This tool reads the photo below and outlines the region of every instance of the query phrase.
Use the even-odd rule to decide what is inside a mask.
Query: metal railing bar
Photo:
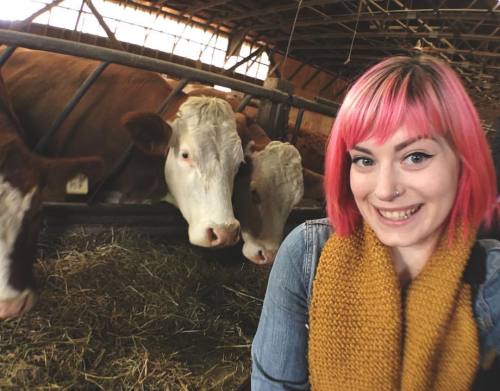
[[[20,46],[33,49],[44,50],[120,64],[166,74],[180,78],[187,78],[207,83],[220,85],[262,98],[266,98],[279,103],[285,103],[291,106],[304,109],[333,117],[336,116],[338,108],[316,103],[307,99],[295,96],[291,96],[281,91],[266,88],[225,76],[169,62],[112,49],[106,48],[54,38],[14,31],[6,29],[0,29],[0,42],[13,46]]]
[[[0,55],[0,69],[3,65],[10,57],[14,52],[16,50],[16,46],[9,46],[5,48]]]
[[[304,112],[304,110],[300,108],[297,114],[295,125],[292,134],[291,144],[296,145],[296,144],[298,140],[298,135],[302,121]]]
[[[185,79],[180,80],[174,88],[170,93],[160,105],[157,111],[157,114],[162,115],[165,110],[168,106],[168,105],[177,94],[184,89],[184,88],[191,80],[188,78],[183,78]]]
[[[246,95],[240,103],[236,110],[236,112],[243,112],[243,111],[253,97],[253,96],[249,94],[247,95]]]
[[[98,66],[88,78],[84,82],[76,92],[70,101],[61,113],[56,119],[49,130],[46,132],[44,134],[35,147],[34,151],[38,153],[43,153],[48,143],[53,135],[64,121],[69,115],[73,109],[100,75],[109,64],[109,62],[101,62]]]

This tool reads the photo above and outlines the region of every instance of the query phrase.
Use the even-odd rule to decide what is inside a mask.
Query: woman
[[[339,111],[330,136],[325,163],[325,189],[328,219],[306,222],[290,233],[281,246],[271,272],[259,325],[252,347],[252,390],[459,390],[483,387],[483,369],[490,367],[500,349],[500,242],[494,239],[475,241],[475,233],[480,224],[490,224],[495,212],[496,186],[492,159],[475,109],[457,76],[448,66],[429,56],[389,58],[369,69],[350,89]]]

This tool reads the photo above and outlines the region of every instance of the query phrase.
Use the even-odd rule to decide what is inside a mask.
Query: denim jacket
[[[307,354],[308,332],[308,309],[312,285],[318,260],[324,244],[331,234],[330,227],[327,219],[307,221],[295,228],[282,243],[271,271],[258,328],[252,346],[252,368],[251,383],[253,391],[290,390],[309,390]],[[486,273],[484,281],[478,287],[473,306],[480,337],[481,364],[500,353],[500,241],[492,239],[483,239],[478,242],[486,252]]]

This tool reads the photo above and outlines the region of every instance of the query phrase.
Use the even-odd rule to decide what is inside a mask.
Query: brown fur
[[[141,111],[146,112],[158,107],[171,91],[170,86],[157,73],[112,64],[107,67],[64,122],[48,145],[47,154],[51,156],[73,156],[98,155],[104,160],[105,172],[109,171],[133,140],[123,121],[123,116],[128,113]],[[28,135],[28,141],[33,147],[49,128],[75,92],[97,65],[96,61],[48,52],[17,49],[3,68],[4,78],[15,108]],[[165,157],[158,153],[147,153],[139,148],[135,148],[128,163],[107,190],[120,192],[129,200],[154,199],[166,195],[166,185],[163,172]],[[164,118],[173,118],[179,106],[186,97],[181,94],[167,109]],[[45,195],[52,200],[61,200],[65,195],[59,192],[50,192]]]

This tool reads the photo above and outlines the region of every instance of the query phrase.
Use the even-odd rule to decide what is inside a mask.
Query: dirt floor
[[[0,322],[0,390],[235,390],[249,374],[251,341],[256,329],[269,268],[256,266],[244,260],[238,249],[213,251],[197,248],[185,243],[173,243],[124,230],[109,230],[99,233],[88,233],[82,230],[56,238],[42,235],[36,271],[40,296],[35,308],[21,319]]]

